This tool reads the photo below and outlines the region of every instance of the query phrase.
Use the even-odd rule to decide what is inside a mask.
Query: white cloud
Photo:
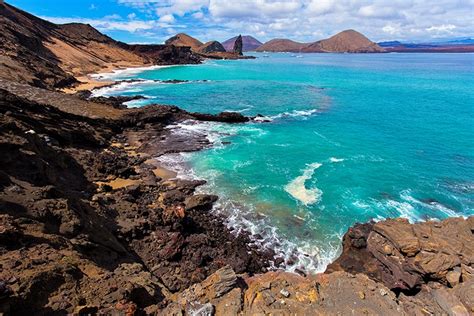
[[[474,0],[296,0],[114,0],[135,10],[138,14],[132,14],[123,19],[111,17],[93,20],[81,19],[102,31],[113,30],[121,30],[153,36],[164,35],[171,31],[177,30],[190,33],[203,41],[215,39],[224,40],[237,34],[252,34],[264,41],[277,37],[285,37],[300,41],[312,41],[327,37],[346,29],[355,29],[363,33],[373,40],[410,40],[427,41],[432,38],[446,36],[454,37],[472,36],[474,32],[473,14],[474,10]]]
[[[217,0],[210,0],[209,5],[209,10],[212,16],[218,18],[246,18],[259,17],[264,18],[273,17],[271,18],[283,17],[296,12],[303,7],[300,0],[287,0],[283,1],[271,0],[243,0],[239,1]]]
[[[327,13],[333,10],[335,5],[335,1],[331,0],[311,0],[311,1],[307,6],[307,8],[311,13],[319,15],[322,14]]]
[[[174,23],[175,21],[175,19],[173,15],[171,14],[166,14],[168,15],[164,15],[160,17],[159,21],[165,23]]]

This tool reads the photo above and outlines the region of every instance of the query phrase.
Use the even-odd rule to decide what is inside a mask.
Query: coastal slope
[[[99,32],[90,25],[75,23],[59,25],[43,20],[8,4],[2,3],[0,7],[0,26],[2,30],[0,34],[0,78],[31,84],[36,86],[50,89],[67,87],[78,82],[78,79],[90,73],[116,68],[175,63],[176,58],[191,63],[200,62],[200,58],[186,48],[177,49],[166,45],[129,45],[117,41]]]

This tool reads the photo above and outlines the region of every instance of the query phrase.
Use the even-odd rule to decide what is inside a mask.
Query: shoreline
[[[91,91],[95,89],[101,88],[113,85],[121,81],[111,80],[106,80],[99,78],[102,76],[111,75],[115,75],[121,72],[136,71],[140,71],[157,68],[156,69],[174,66],[175,65],[156,65],[152,64],[134,65],[123,65],[109,64],[108,66],[97,72],[91,73],[82,76],[76,77],[79,83],[70,87],[64,88],[59,91],[69,94],[73,94],[78,92],[82,90],[87,90]]]
[[[206,134],[173,134],[170,125],[191,119],[199,121],[246,122],[242,116],[225,116],[190,113],[176,107],[163,105],[123,110],[115,109],[103,101],[93,105],[104,108],[90,117],[74,114],[61,102],[79,100],[70,95],[24,86],[13,90],[29,98],[25,99],[0,89],[3,146],[19,146],[20,150],[7,150],[1,158],[0,178],[2,207],[0,243],[6,249],[0,255],[2,266],[0,303],[19,314],[35,311],[66,311],[70,313],[111,313],[131,310],[147,314],[191,314],[204,308],[211,315],[268,314],[334,314],[338,313],[405,314],[426,311],[434,315],[457,310],[464,314],[473,309],[469,296],[474,280],[474,217],[431,221],[412,224],[402,218],[353,225],[343,237],[343,253],[322,273],[311,275],[274,270],[269,264],[275,257],[274,253],[265,251],[253,243],[249,233],[236,234],[226,224],[226,218],[210,211],[219,197],[198,191],[205,181],[176,179],[167,170],[157,169],[149,160],[155,155],[202,150],[212,145]],[[55,105],[45,104],[43,95],[56,97]],[[37,284],[46,284],[40,291],[46,303],[37,299]],[[107,116],[105,110],[113,109],[114,117]],[[85,101],[80,105],[87,108],[93,104]]]

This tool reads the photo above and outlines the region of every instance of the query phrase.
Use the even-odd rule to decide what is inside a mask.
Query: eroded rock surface
[[[256,274],[266,271],[272,254],[250,247],[249,235],[233,235],[219,218],[209,211],[217,197],[209,195],[194,195],[195,188],[206,182],[174,179],[162,179],[153,172],[155,167],[147,162],[153,157],[131,145],[148,139],[166,137],[162,127],[193,117],[185,112],[173,107],[153,107],[147,111],[114,109],[112,118],[92,118],[64,112],[54,106],[42,104],[20,97],[9,91],[0,89],[0,222],[0,312],[13,315],[24,314],[99,313],[152,314],[168,305],[168,298],[203,280],[224,266],[230,266],[232,271]],[[81,105],[88,103],[59,93],[44,92],[59,102],[63,96],[75,106],[74,113],[80,112]],[[24,86],[21,94],[46,101],[47,97],[35,88]],[[94,106],[91,117],[108,114],[111,106],[99,103],[89,103]],[[127,136],[138,135],[144,138],[132,139]]]

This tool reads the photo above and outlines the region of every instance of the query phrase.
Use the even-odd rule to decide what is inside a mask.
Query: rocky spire
[[[243,46],[242,37],[240,34],[235,41],[233,49],[233,52],[239,55],[243,55],[242,50],[243,50]]]

